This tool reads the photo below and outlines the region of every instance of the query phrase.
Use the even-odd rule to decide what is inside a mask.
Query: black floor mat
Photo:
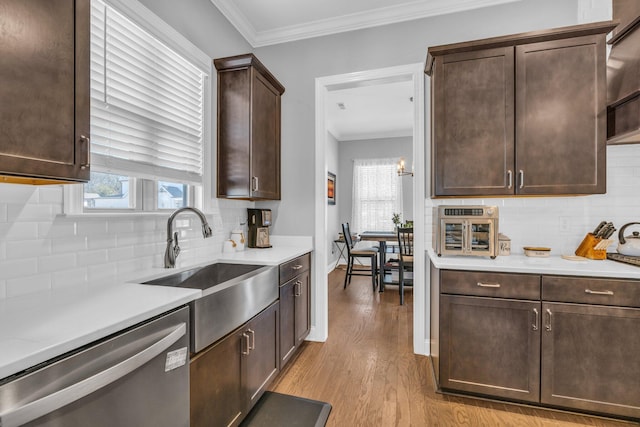
[[[321,427],[325,426],[332,408],[329,403],[288,395],[267,391],[263,395],[239,427]]]

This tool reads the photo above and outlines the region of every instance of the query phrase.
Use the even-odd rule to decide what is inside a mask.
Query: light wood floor
[[[412,353],[412,290],[406,290],[405,306],[399,306],[397,287],[388,287],[384,294],[373,293],[367,277],[354,277],[350,286],[343,291],[344,270],[336,270],[329,275],[329,338],[325,343],[305,342],[296,358],[289,364],[271,387],[273,391],[329,402],[333,407],[327,426],[334,427],[364,426],[368,427],[407,426],[593,426],[629,427],[630,423],[509,404],[442,395],[435,392],[429,359]]]

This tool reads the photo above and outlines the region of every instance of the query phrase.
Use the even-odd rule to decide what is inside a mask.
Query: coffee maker
[[[271,248],[269,240],[269,227],[272,223],[271,209],[254,209],[248,208],[248,247],[253,248]]]

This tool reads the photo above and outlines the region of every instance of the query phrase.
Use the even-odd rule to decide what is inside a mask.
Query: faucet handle
[[[173,249],[174,255],[174,260],[177,258],[180,252],[180,249],[178,239],[178,232],[174,232],[174,239],[175,245]]]

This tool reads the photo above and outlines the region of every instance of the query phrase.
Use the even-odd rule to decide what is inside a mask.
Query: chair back
[[[350,231],[349,223],[343,223],[342,226],[343,234],[347,250],[350,255],[351,250],[353,247],[353,240]]]
[[[401,257],[404,256],[413,256],[413,227],[409,228],[398,228],[397,234],[398,234],[399,249]]]

